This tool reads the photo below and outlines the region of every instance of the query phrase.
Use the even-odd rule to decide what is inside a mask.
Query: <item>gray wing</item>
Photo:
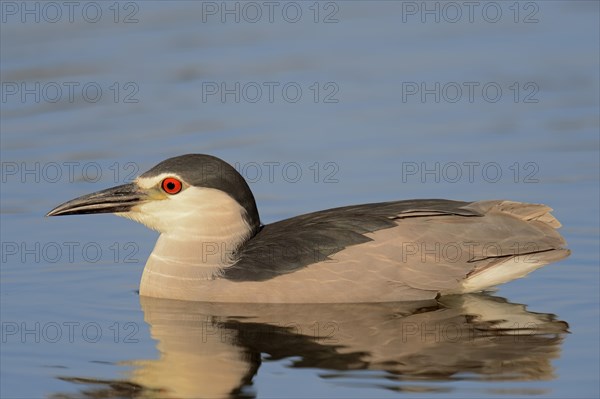
[[[358,205],[326,210],[294,217],[265,226],[236,252],[237,262],[223,270],[222,277],[234,281],[263,281],[298,270],[316,262],[329,260],[329,256],[350,246],[361,244],[373,240],[365,234],[398,226],[398,220],[405,218],[445,216],[452,215],[463,217],[479,217],[484,215],[478,211],[466,208],[471,202],[431,199],[429,200],[410,200]]]

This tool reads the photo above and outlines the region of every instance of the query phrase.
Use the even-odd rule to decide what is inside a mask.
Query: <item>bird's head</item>
[[[213,156],[198,154],[188,154],[165,160],[141,175],[131,183],[122,185],[82,196],[64,203],[50,211],[47,216],[101,213],[113,213],[139,222],[164,234],[192,234],[208,236],[215,231],[222,235],[229,229],[233,234],[236,230],[248,229],[243,235],[252,235],[258,231],[260,224],[258,213],[253,195],[245,180],[231,165]]]

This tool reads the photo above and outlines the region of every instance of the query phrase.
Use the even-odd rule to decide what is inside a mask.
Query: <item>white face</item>
[[[134,206],[129,212],[120,213],[116,215],[131,219],[163,234],[187,240],[206,240],[229,239],[236,240],[247,235],[250,229],[244,218],[245,210],[232,198],[228,194],[216,189],[191,186],[177,174],[165,173],[151,178],[139,178],[134,182],[149,195],[150,199],[139,205]]]

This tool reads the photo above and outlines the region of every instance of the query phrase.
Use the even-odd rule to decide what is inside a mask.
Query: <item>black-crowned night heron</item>
[[[198,301],[233,302],[285,302],[289,303],[328,302],[381,302],[431,299],[439,295],[481,291],[523,276],[544,265],[568,256],[564,240],[556,230],[560,225],[547,206],[499,200],[470,202],[446,200],[410,200],[348,206],[302,215],[267,225],[261,225],[253,194],[244,179],[232,166],[213,156],[190,154],[167,159],[138,177],[134,182],[83,196],[60,205],[49,212],[48,216],[97,213],[112,213],[135,220],[161,233],[145,266],[139,292],[143,296]]]

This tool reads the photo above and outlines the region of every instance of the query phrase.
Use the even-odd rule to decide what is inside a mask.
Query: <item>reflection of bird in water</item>
[[[114,213],[135,220],[162,233],[145,267],[139,293],[144,296],[195,301],[281,303],[342,303],[400,301],[432,299],[441,294],[476,292],[519,278],[544,265],[568,256],[563,238],[554,230],[560,226],[547,206],[506,201],[463,202],[446,200],[417,200],[358,205],[311,213],[261,227],[253,194],[241,175],[231,166],[216,157],[194,154],[165,160],[139,177],[132,183],[84,196],[62,204],[49,212],[48,216],[93,213]]]
[[[236,304],[199,303],[140,297],[145,316],[160,353],[159,359],[128,361],[132,368],[123,382],[61,377],[66,380],[97,387],[83,391],[89,397],[110,397],[115,389],[129,391],[133,395],[167,397],[204,397],[253,396],[252,381],[263,361],[290,359],[290,368],[320,368],[322,376],[351,383],[364,370],[381,371],[376,377],[377,386],[402,390],[418,389],[435,391],[441,388],[434,382],[458,379],[493,380],[537,380],[554,378],[551,360],[558,357],[563,336],[568,326],[550,314],[528,312],[524,305],[508,303],[505,299],[481,294],[443,297],[440,301],[368,304]],[[418,386],[410,383],[418,380]]]

